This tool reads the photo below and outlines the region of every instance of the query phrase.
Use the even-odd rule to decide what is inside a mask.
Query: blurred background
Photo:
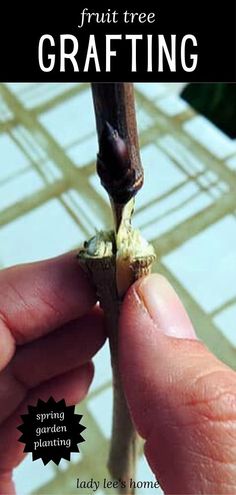
[[[138,124],[143,165],[145,170],[145,186],[138,195],[134,223],[154,246],[157,253],[156,270],[166,275],[181,297],[195,325],[198,335],[216,355],[236,369],[236,257],[235,253],[236,237],[236,141],[234,112],[236,95],[231,85],[144,84],[135,85]],[[88,84],[17,84],[0,84],[0,267],[47,258],[75,248],[98,230],[112,226],[108,199],[95,174],[95,162],[97,143],[91,93]],[[88,398],[77,409],[84,416],[86,442],[81,447],[81,454],[73,454],[71,462],[62,461],[58,467],[51,463],[45,468],[40,460],[32,462],[30,454],[14,474],[18,495],[64,494],[69,495],[83,493],[76,489],[76,479],[101,479],[108,475],[105,468],[110,434],[112,406],[111,375],[107,345],[95,359],[96,375]],[[137,480],[153,480],[152,474],[142,455],[138,467]],[[161,493],[161,490],[142,490],[136,493]],[[97,495],[106,493],[100,490]]]

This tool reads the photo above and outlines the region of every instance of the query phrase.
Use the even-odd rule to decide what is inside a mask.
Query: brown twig
[[[133,84],[129,83],[109,83],[105,84],[97,83],[93,83],[92,86],[93,97],[97,128],[99,147],[99,151],[97,163],[97,170],[103,185],[106,189],[110,197],[117,231],[120,224],[124,204],[137,193],[143,183],[143,171],[140,158],[134,99]]]
[[[118,323],[122,296],[132,282],[150,271],[152,263],[155,257],[152,248],[140,252],[138,241],[138,257],[132,246],[132,229],[129,223],[131,218],[133,205],[133,197],[142,185],[143,181],[143,171],[140,161],[133,92],[133,85],[126,83],[101,84],[94,83],[92,87],[97,127],[99,146],[97,168],[102,184],[109,194],[114,214],[115,226],[115,232],[103,232],[92,238],[78,255],[80,262],[91,276],[96,288],[98,297],[106,318],[110,346],[113,375],[113,388],[114,392],[112,436],[108,464],[108,468],[112,478],[124,482],[125,487],[120,483],[119,493],[126,494],[131,494],[135,491],[130,488],[130,479],[135,477],[137,437],[130,415],[123,390],[118,363]],[[128,236],[131,247],[128,253],[123,256],[119,249],[119,245]]]
[[[116,280],[110,278],[108,285],[101,288],[102,292],[106,291],[105,297],[102,297],[103,301],[103,308],[107,317],[107,325],[109,333],[109,337],[113,375],[113,421],[111,443],[108,464],[108,468],[111,475],[114,479],[125,481],[125,487],[119,491],[126,493],[130,493],[129,480],[134,477],[136,461],[136,435],[125,399],[118,367],[118,332],[119,302],[116,290],[114,295],[114,285],[116,288]],[[133,85],[120,83],[108,84],[99,84],[93,83],[92,87],[99,145],[99,152],[101,156],[106,154],[106,148],[104,151],[103,134],[108,132],[111,128],[116,129],[118,137],[123,140],[127,148],[127,155],[133,170],[140,170],[141,166],[140,161],[133,92]],[[118,204],[119,198],[112,199],[117,231],[121,222],[123,199]],[[113,156],[107,156],[108,166],[112,166],[111,160]],[[115,154],[111,148],[112,153],[108,155]],[[102,160],[106,162],[106,156]],[[108,137],[112,138],[112,134]]]

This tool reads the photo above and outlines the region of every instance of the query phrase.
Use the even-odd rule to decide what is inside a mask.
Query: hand
[[[152,275],[132,285],[123,304],[120,325],[120,364],[126,395],[135,424],[140,434],[145,440],[145,451],[148,461],[162,488],[166,494],[236,494],[236,374],[208,351],[202,343],[196,339],[193,327],[181,303],[173,289],[161,275]]]
[[[96,301],[95,294],[86,277],[78,265],[74,255],[70,254],[46,261],[13,267],[0,272],[0,436],[0,494],[9,495],[15,493],[11,478],[12,470],[23,458],[23,445],[17,441],[20,432],[15,428],[22,422],[20,415],[27,412],[25,407],[29,404],[35,404],[39,398],[46,400],[52,395],[57,400],[64,398],[68,405],[77,403],[85,396],[93,376],[92,357],[104,343],[105,335],[102,316],[98,308],[93,308]]]

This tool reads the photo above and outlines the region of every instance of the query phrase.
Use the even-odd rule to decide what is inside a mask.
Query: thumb
[[[191,323],[177,295],[164,277],[154,274],[140,280],[133,285],[126,296],[122,307],[120,323],[120,367],[126,395],[133,419],[138,431],[145,440],[145,453],[149,463],[166,494],[219,494],[236,493],[236,376],[234,372],[214,357],[196,337]]]

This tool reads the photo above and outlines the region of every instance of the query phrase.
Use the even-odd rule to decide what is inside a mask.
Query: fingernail
[[[196,334],[189,317],[182,303],[173,288],[163,276],[156,274],[152,274],[137,282],[135,286],[135,289],[142,303],[145,307],[151,318],[158,327],[161,332],[168,336],[179,338],[197,339]]]

